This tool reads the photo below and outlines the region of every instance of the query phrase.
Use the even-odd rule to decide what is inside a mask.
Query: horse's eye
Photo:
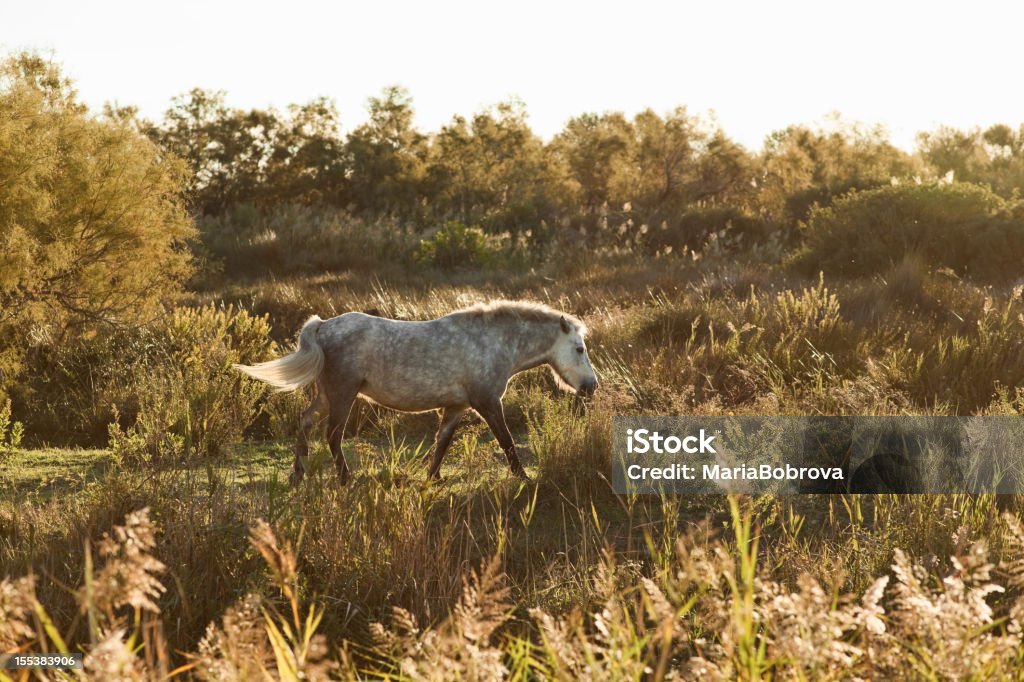
[[[576,351],[577,353],[582,355],[585,351],[584,347],[582,346],[580,346],[576,348]]]

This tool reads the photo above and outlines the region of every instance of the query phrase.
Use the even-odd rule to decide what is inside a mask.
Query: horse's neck
[[[528,370],[541,365],[548,361],[548,356],[554,344],[554,339],[542,323],[532,323],[520,324],[510,328],[511,332],[508,339],[513,374]]]

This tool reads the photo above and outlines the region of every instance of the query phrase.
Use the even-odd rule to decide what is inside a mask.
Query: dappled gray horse
[[[342,484],[348,479],[348,468],[341,446],[344,427],[357,395],[392,409],[408,412],[440,410],[440,420],[429,470],[429,477],[438,478],[441,463],[463,412],[473,408],[486,422],[504,451],[512,472],[527,479],[504,416],[502,398],[512,375],[542,365],[550,365],[560,385],[585,395],[592,394],[598,383],[583,340],[587,330],[580,320],[540,304],[504,301],[475,305],[431,321],[399,321],[353,312],[324,321],[315,315],[304,324],[295,353],[254,366],[234,365],[240,370],[283,391],[291,391],[317,381],[317,395],[302,417],[292,479],[295,484],[303,478],[308,447],[307,441],[316,413],[328,408],[328,442]]]

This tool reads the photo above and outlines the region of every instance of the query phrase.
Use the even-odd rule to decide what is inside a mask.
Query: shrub
[[[111,448],[122,457],[163,457],[180,450],[186,455],[210,456],[219,454],[224,446],[238,440],[256,416],[258,403],[265,391],[263,386],[231,368],[233,363],[251,363],[264,359],[272,349],[267,320],[233,308],[209,306],[201,308],[178,308],[159,324],[153,334],[154,345],[136,380],[139,404],[135,424],[126,432],[116,425],[111,428]]]
[[[307,272],[359,267],[373,267],[385,262],[402,262],[407,260],[414,244],[410,232],[394,221],[385,217],[369,220],[357,217],[339,209],[293,205],[281,205],[269,211],[263,211],[251,205],[241,204],[233,207],[221,214],[201,218],[198,224],[203,251],[228,275]]]
[[[501,250],[500,239],[487,236],[481,228],[468,226],[456,221],[449,221],[430,237],[421,241],[415,255],[416,260],[422,263],[445,269],[493,264]]]
[[[263,389],[230,368],[233,362],[251,363],[265,358],[273,347],[268,320],[240,309],[211,307],[174,309],[148,324],[114,329],[64,344],[41,347],[29,356],[27,381],[14,385],[13,405],[33,442],[66,445],[99,445],[109,440],[120,456],[159,457],[177,453],[216,454],[223,446],[238,438],[255,417]]]
[[[785,214],[788,224],[794,225],[807,220],[815,206],[826,207],[830,205],[838,198],[851,192],[874,189],[889,183],[888,178],[884,181],[877,179],[848,178],[834,186],[824,185],[815,185],[795,191],[785,199]]]
[[[686,211],[675,218],[649,230],[644,241],[648,251],[652,254],[663,253],[670,246],[672,251],[681,252],[686,248],[693,250],[701,249],[709,240],[715,240],[721,245],[731,248],[745,246],[763,241],[768,233],[763,220],[749,215],[738,209],[731,207],[714,207],[712,208],[697,208]]]
[[[1006,280],[1019,276],[1019,264],[1024,257],[1024,209],[1019,202],[1008,202],[986,188],[966,183],[898,185],[849,194],[835,201],[830,207],[814,209],[806,225],[806,247],[793,263],[806,270],[824,270],[832,273],[855,276],[881,273],[910,256],[915,256],[937,268],[950,268],[958,274],[982,281]]]
[[[105,329],[100,333],[55,344],[42,345],[33,349],[26,359],[24,379],[12,387],[13,410],[24,423],[32,444],[99,446],[106,442],[109,423],[113,410],[130,423],[138,412],[138,394],[137,377],[145,377],[150,354],[155,347],[152,325],[141,324],[137,326]]]
[[[19,422],[11,420],[11,402],[9,399],[0,404],[0,452],[7,450],[12,450],[20,446],[24,431],[23,425]]]

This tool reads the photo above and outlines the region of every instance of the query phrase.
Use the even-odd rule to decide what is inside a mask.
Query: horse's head
[[[578,328],[563,317],[560,321],[560,331],[549,357],[548,363],[554,371],[557,379],[574,391],[586,396],[592,395],[598,386],[597,376],[589,358],[584,339],[584,330]]]

